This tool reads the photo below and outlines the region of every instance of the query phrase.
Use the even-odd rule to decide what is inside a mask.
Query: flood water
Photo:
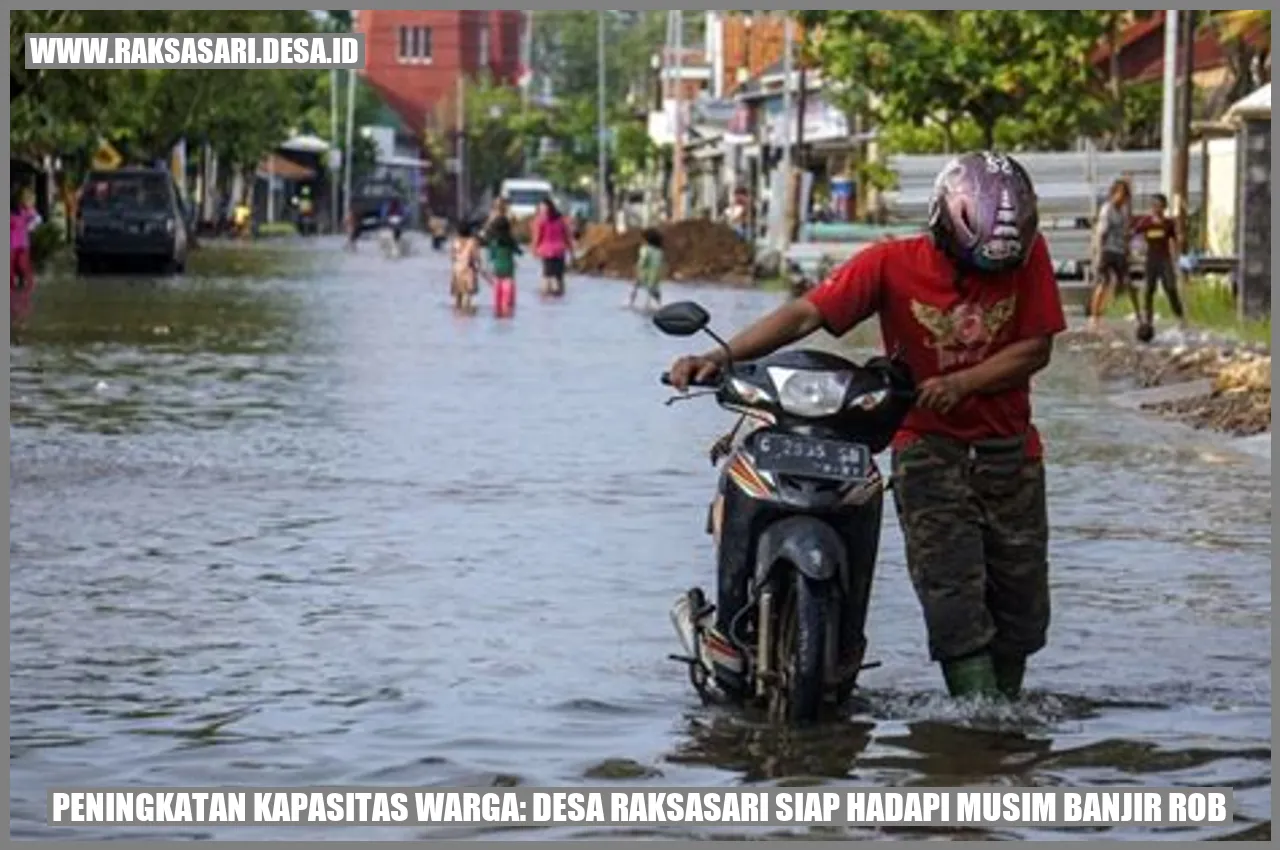
[[[1039,384],[1037,415],[1049,443],[1054,615],[1050,646],[1033,660],[1026,704],[980,723],[946,700],[931,664],[890,505],[872,606],[866,694],[848,722],[796,735],[698,704],[679,665],[667,609],[686,586],[712,584],[712,547],[702,528],[714,478],[705,450],[732,420],[709,402],[666,407],[657,375],[689,343],[661,336],[642,315],[621,309],[624,285],[571,277],[564,302],[540,302],[527,262],[515,320],[455,316],[448,306],[445,259],[416,242],[414,255],[392,262],[367,244],[354,256],[326,240],[201,251],[182,279],[44,277],[30,328],[11,348],[11,835],[128,837],[128,829],[53,830],[45,825],[49,786],[402,785],[591,785],[600,771],[636,786],[775,784],[1232,786],[1239,820],[1227,829],[1001,830],[992,837],[1269,837],[1271,813],[1271,472],[1214,438],[1109,407],[1085,363],[1063,352]],[[414,837],[439,834],[418,829],[292,827],[149,829],[134,835],[219,838]],[[728,330],[769,309],[777,294],[668,285],[667,300],[696,296]],[[598,836],[599,829],[502,831],[506,838]],[[685,837],[690,827],[629,832]]]

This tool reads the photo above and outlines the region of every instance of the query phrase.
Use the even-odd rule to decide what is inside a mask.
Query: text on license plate
[[[754,440],[753,452],[758,468],[763,471],[794,475],[845,480],[861,479],[867,477],[871,454],[867,447],[860,444],[791,435],[763,433]]]

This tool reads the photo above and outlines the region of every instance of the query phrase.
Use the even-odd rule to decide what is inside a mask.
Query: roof
[[[1269,118],[1271,114],[1271,84],[1268,83],[1237,102],[1230,107],[1224,117],[1229,119]]]
[[[1123,53],[1125,49],[1155,32],[1163,32],[1165,11],[1159,11],[1147,18],[1138,20],[1123,30],[1117,47],[1119,52]],[[1110,43],[1104,38],[1095,48],[1090,57],[1091,64],[1097,65],[1109,60],[1112,52]]]
[[[273,174],[277,177],[287,180],[300,181],[313,179],[316,175],[316,171],[305,167],[276,154],[272,153],[263,159],[257,169],[258,176],[267,176]]]
[[[767,83],[783,83],[785,79],[783,60],[779,60],[766,68],[759,74],[737,87],[733,94],[734,99],[745,101],[765,100],[783,95],[783,87],[764,89]],[[805,88],[807,93],[817,93],[823,91],[825,87],[820,70],[811,68],[806,75]],[[797,63],[792,67],[792,74],[798,81],[792,86],[793,93],[799,90],[798,78],[801,68]]]
[[[1192,67],[1194,73],[1222,68],[1227,62],[1221,36],[1211,28],[1198,28],[1193,50]],[[1157,11],[1149,17],[1136,21],[1123,31],[1118,46],[1122,58],[1128,50],[1144,40],[1164,37],[1166,11]],[[1162,46],[1160,50],[1151,51],[1152,58],[1141,66],[1125,68],[1124,79],[1131,83],[1153,82],[1162,78],[1164,73],[1164,51]],[[1094,49],[1090,57],[1091,64],[1104,69],[1111,56],[1111,46],[1105,40]],[[1265,34],[1260,27],[1255,26],[1242,34],[1243,40],[1251,44],[1266,44]],[[1178,47],[1177,69],[1182,70],[1184,52],[1183,46]]]
[[[314,135],[307,135],[294,136],[279,146],[279,149],[312,154],[327,152],[331,146],[328,142]]]

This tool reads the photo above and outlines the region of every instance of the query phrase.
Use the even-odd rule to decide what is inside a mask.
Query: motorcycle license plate
[[[786,434],[760,433],[754,441],[753,453],[758,469],[767,472],[813,478],[850,481],[866,479],[871,460],[869,450],[865,445]]]

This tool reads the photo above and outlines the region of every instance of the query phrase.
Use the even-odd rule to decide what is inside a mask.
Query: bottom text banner
[[[1233,799],[1230,789],[921,789],[761,790],[558,788],[525,788],[497,790],[323,787],[319,788],[62,789],[48,792],[49,822],[53,826],[184,824],[279,825],[324,823],[338,825],[592,824],[625,826],[671,824],[728,825],[862,825],[905,824],[961,825],[984,824],[1062,826],[1226,824],[1233,819]]]

